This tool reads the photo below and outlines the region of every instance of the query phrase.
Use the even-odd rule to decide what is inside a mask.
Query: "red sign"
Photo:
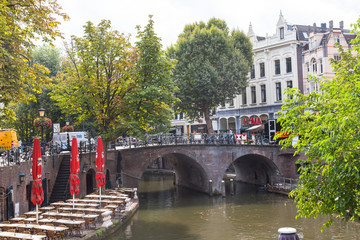
[[[260,117],[255,117],[257,118],[244,118],[244,126],[249,125],[258,125],[262,124]]]
[[[247,134],[236,134],[236,140],[239,141],[247,141]]]

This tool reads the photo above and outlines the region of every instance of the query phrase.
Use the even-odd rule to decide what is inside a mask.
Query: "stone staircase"
[[[64,155],[59,170],[51,195],[49,203],[51,203],[59,201],[64,201],[70,197],[70,193],[68,181],[69,181],[70,171],[70,155]]]

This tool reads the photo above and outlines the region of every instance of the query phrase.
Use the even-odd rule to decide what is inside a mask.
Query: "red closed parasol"
[[[104,187],[105,185],[104,163],[104,152],[102,139],[100,136],[97,141],[96,161],[96,178],[97,186],[99,187],[100,201],[100,208],[101,206],[101,187]]]
[[[36,209],[37,213],[38,213],[38,205],[41,205],[44,199],[44,195],[42,185],[42,179],[41,181],[42,175],[42,158],[39,139],[34,139],[33,152],[32,159],[33,157],[32,172],[33,179],[31,195],[31,200],[34,205],[36,205]],[[36,213],[37,223],[38,221],[38,214],[37,215]]]
[[[73,138],[72,143],[71,153],[70,172],[69,180],[70,188],[70,192],[72,196],[73,194],[73,199],[75,198],[75,194],[76,196],[79,192],[79,185],[80,181],[78,175],[78,174],[80,167],[79,154],[78,149],[77,138]]]

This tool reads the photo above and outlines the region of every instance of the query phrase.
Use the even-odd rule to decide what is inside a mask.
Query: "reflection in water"
[[[145,174],[144,179],[139,186],[140,208],[129,223],[115,233],[111,239],[148,240],[154,239],[159,240],[212,240],[218,239],[225,240],[278,239],[278,227],[296,227],[300,239],[312,240],[347,239],[360,239],[360,229],[358,223],[346,223],[336,222],[331,228],[327,228],[321,233],[320,228],[326,219],[301,219],[295,220],[296,210],[294,202],[284,196],[265,192],[256,186],[236,183],[235,188],[236,192],[234,196],[220,197],[212,197],[185,189],[173,186],[173,175],[163,175]]]

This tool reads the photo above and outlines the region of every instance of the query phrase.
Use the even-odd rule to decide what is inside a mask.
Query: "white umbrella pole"
[[[38,225],[38,205],[36,203],[36,221]]]
[[[99,208],[101,208],[101,186],[99,189],[99,194],[100,198],[99,196],[100,204]]]
[[[75,198],[75,194],[73,194],[73,208],[75,208],[74,204]]]

